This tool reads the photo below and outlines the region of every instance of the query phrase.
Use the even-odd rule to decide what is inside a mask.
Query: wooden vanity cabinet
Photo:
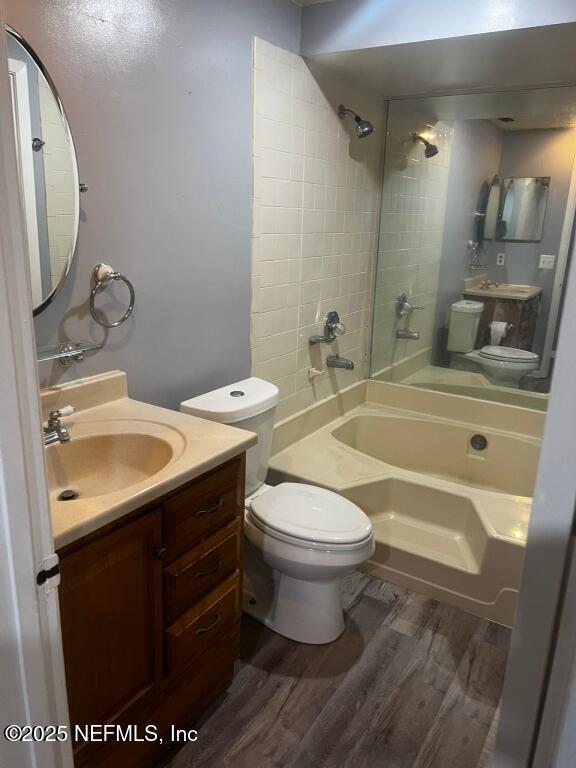
[[[60,550],[61,566],[60,607],[70,718],[72,725],[135,725],[141,737],[147,724],[155,725],[164,742],[78,742],[75,748],[75,765],[103,768],[144,768],[155,765],[161,754],[176,746],[169,741],[171,726],[187,727],[230,683],[239,648],[239,623],[241,612],[241,562],[244,496],[244,459],[242,455],[151,504]]]
[[[532,351],[533,347],[537,321],[540,313],[541,294],[525,301],[514,299],[503,299],[486,296],[481,298],[484,308],[480,320],[477,341],[478,347],[490,344],[490,324],[494,319],[510,323],[512,327],[502,342],[502,346],[512,347],[524,350]],[[477,293],[471,294],[464,293],[462,297],[475,301],[480,301]]]

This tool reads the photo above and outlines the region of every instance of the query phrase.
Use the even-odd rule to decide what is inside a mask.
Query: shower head
[[[424,137],[417,133],[413,133],[412,140],[413,138],[413,142],[420,142],[424,145],[425,149],[424,154],[427,159],[433,157],[439,153],[438,147],[427,140]]]
[[[370,135],[374,132],[374,126],[367,120],[362,119],[357,113],[341,104],[340,103],[338,110],[339,117],[343,120],[347,114],[352,116],[356,124],[356,134],[358,138],[364,138]]]

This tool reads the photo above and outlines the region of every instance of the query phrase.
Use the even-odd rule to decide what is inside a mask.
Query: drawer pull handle
[[[221,497],[215,504],[210,507],[196,511],[193,515],[195,517],[200,517],[206,515],[214,514],[220,510],[223,500]]]
[[[220,614],[216,614],[216,617],[214,621],[210,626],[206,627],[201,627],[196,630],[195,635],[199,636],[212,630],[216,628],[220,622],[221,618]]]
[[[207,577],[216,573],[222,566],[224,562],[222,558],[218,558],[218,559],[214,567],[206,571],[199,572],[193,576],[195,579],[199,579]]]
[[[159,560],[163,560],[165,557],[167,553],[167,548],[163,547],[156,550],[155,550],[154,554],[156,559]]]

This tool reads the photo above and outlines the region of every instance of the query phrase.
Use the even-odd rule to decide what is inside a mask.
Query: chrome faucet
[[[407,293],[402,293],[397,296],[396,301],[396,314],[398,318],[401,318],[412,314],[413,311],[418,310],[422,310],[425,308],[422,306],[414,306],[409,303]]]
[[[326,359],[326,363],[327,367],[343,369],[354,370],[354,362],[346,358],[342,357],[338,355],[329,355]]]
[[[71,438],[69,431],[61,425],[61,418],[72,415],[75,411],[74,406],[64,406],[63,408],[50,412],[46,426],[43,427],[43,435],[44,445],[48,446],[58,442],[62,444],[70,442]]]
[[[409,303],[407,293],[400,293],[396,299],[396,315],[399,319],[407,317],[409,322],[410,317],[415,310],[422,310],[426,307],[420,306],[414,306]],[[419,340],[419,331],[406,328],[398,328],[396,331],[396,338],[407,340]]]
[[[480,256],[483,250],[482,243],[478,241],[470,240],[467,242],[467,246],[470,256],[470,261],[468,267],[470,271],[477,271],[480,269],[485,268],[488,266],[479,262]]]
[[[396,338],[406,340],[419,340],[419,331],[417,330],[405,329],[401,328],[396,330]]]
[[[325,319],[324,334],[322,335],[312,335],[309,339],[310,345],[321,343],[330,343],[334,341],[337,335],[343,335],[346,330],[344,325],[340,321],[338,312],[334,311],[329,311]]]

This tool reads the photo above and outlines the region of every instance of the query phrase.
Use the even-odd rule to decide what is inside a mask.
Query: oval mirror
[[[74,146],[67,119],[55,88],[45,69],[33,50],[19,34],[7,27],[7,48],[21,197],[29,259],[34,316],[40,313],[53,299],[61,287],[70,269],[76,246],[79,218],[79,191],[78,172]]]

